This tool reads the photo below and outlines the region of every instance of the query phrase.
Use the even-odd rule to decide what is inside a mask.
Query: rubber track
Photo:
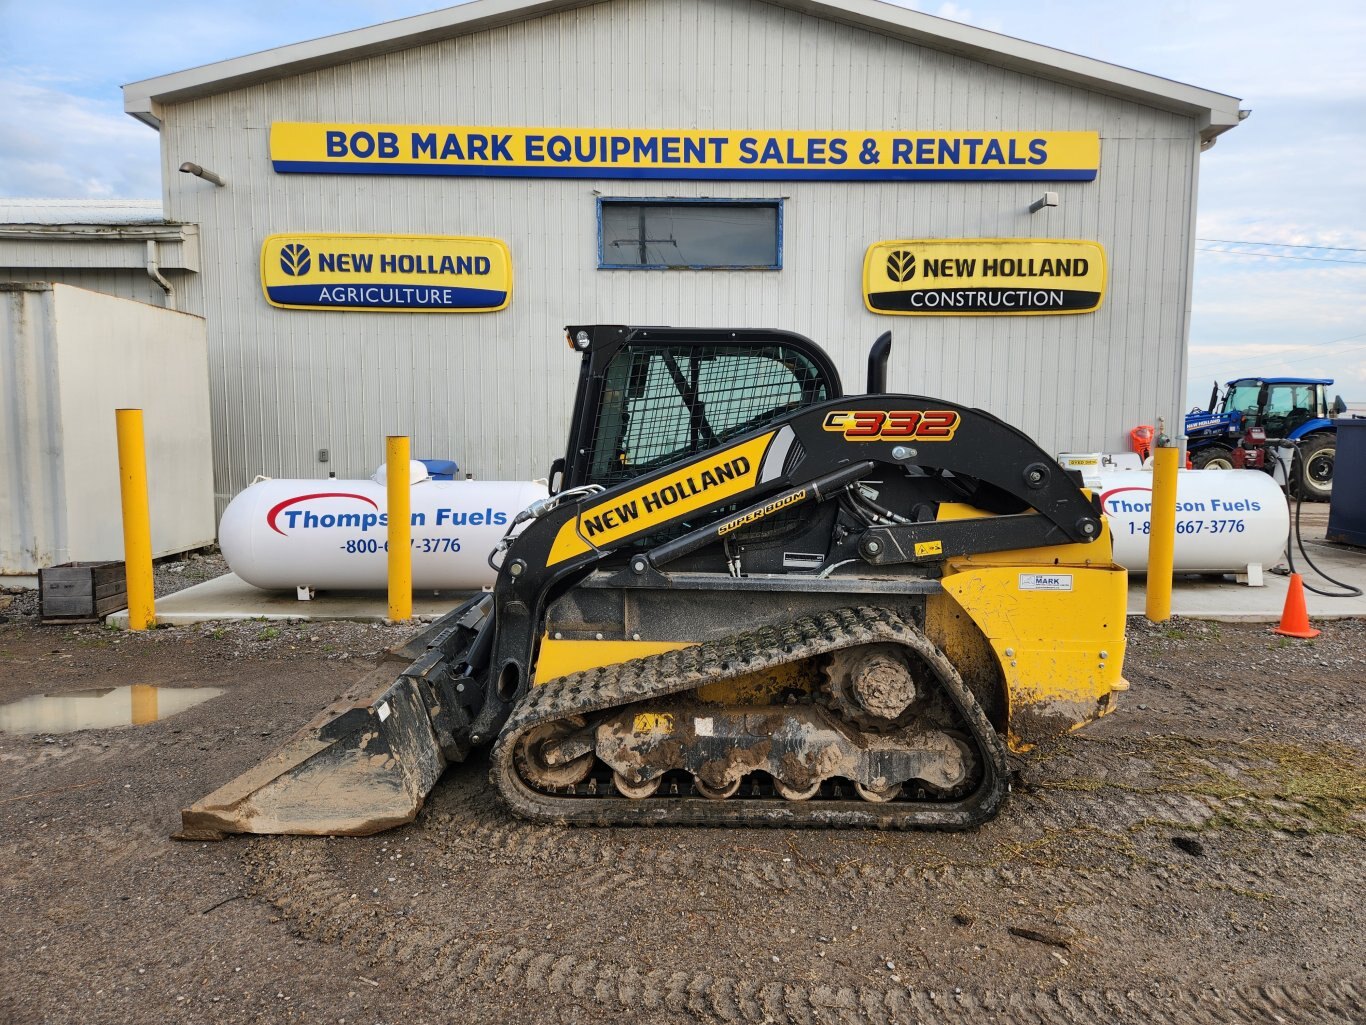
[[[571,674],[529,691],[514,710],[491,754],[491,779],[510,808],[527,819],[565,825],[705,824],[738,826],[918,828],[969,829],[988,821],[998,812],[1010,790],[1005,747],[983,710],[946,658],[915,628],[887,609],[857,607],[834,610],[637,660]],[[869,803],[858,799],[793,802],[779,798],[714,801],[699,797],[655,797],[634,801],[621,797],[561,796],[538,791],[519,778],[513,756],[519,737],[537,724],[574,715],[594,713],[659,698],[853,646],[881,642],[911,646],[935,672],[975,740],[983,766],[983,780],[975,792],[958,801]]]
[[[409,919],[400,928],[366,904],[357,902],[328,870],[325,845],[313,840],[272,840],[255,872],[258,890],[309,938],[346,946],[382,965],[402,965],[405,974],[457,992],[486,991],[495,1002],[499,994],[540,995],[629,1017],[656,1010],[707,1022],[884,1023],[917,1021],[971,1025],[995,1020],[1018,1025],[1141,1025],[1204,1023],[1235,1025],[1353,1025],[1366,1019],[1366,978],[1349,976],[1313,986],[1278,982],[1232,987],[1156,983],[1144,988],[949,991],[920,989],[908,985],[887,987],[822,984],[799,978],[743,978],[704,972],[641,970],[608,960],[495,943],[465,933],[458,922],[435,925]]]

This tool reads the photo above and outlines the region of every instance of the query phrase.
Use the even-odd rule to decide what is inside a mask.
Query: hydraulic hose
[[[1287,563],[1292,574],[1298,572],[1295,567],[1294,548],[1298,547],[1306,566],[1330,583],[1343,589],[1339,591],[1329,591],[1304,582],[1304,588],[1323,597],[1345,598],[1363,596],[1363,589],[1332,577],[1316,564],[1312,560],[1304,544],[1301,529],[1301,512],[1304,501],[1302,492],[1295,495],[1295,506],[1290,537],[1286,540]],[[1302,455],[1298,441],[1285,440],[1280,445],[1294,447],[1296,458],[1302,460]],[[1290,481],[1287,480],[1287,501],[1289,501]]]

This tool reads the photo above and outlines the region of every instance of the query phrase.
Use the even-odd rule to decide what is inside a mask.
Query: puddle
[[[222,688],[173,688],[144,685],[118,687],[54,695],[34,695],[0,707],[0,731],[17,734],[66,733],[81,730],[145,724],[167,718],[223,693]]]

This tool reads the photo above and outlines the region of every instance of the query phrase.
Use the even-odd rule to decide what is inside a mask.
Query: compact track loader
[[[564,824],[680,824],[971,828],[994,816],[1009,793],[1008,749],[1025,750],[1104,715],[1123,689],[1126,572],[1113,564],[1107,526],[1096,501],[1027,436],[985,412],[938,399],[883,393],[890,335],[879,338],[870,356],[868,394],[846,397],[827,354],[806,338],[782,331],[585,326],[566,329],[582,363],[566,455],[552,468],[552,496],[518,517],[497,553],[497,584],[437,622],[266,761],[183,812],[182,837],[217,838],[228,832],[366,834],[411,820],[446,766],[488,746],[491,781],[511,810],[531,819]]]

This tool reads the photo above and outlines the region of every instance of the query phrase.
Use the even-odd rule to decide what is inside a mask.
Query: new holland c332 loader
[[[873,345],[867,394],[845,395],[827,354],[806,338],[784,331],[587,326],[566,329],[581,366],[566,455],[552,468],[552,496],[520,516],[497,553],[498,582],[427,629],[271,757],[183,812],[182,837],[217,838],[229,832],[366,834],[411,820],[447,765],[488,747],[491,785],[519,816],[561,824],[679,824],[971,828],[996,815],[1010,790],[1007,752],[1049,741],[1108,712],[1123,689],[1126,571],[1113,564],[1107,525],[1095,499],[1027,436],[986,412],[939,399],[884,393],[889,334]]]

